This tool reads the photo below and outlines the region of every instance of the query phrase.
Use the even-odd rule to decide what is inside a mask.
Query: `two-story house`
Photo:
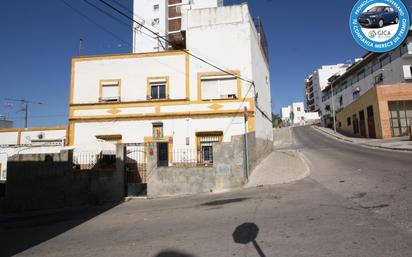
[[[173,152],[180,149],[196,149],[198,162],[209,162],[212,156],[214,142],[230,142],[233,136],[254,132],[256,139],[271,143],[272,139],[270,79],[265,36],[260,22],[255,22],[250,15],[247,4],[230,6],[223,6],[212,8],[188,9],[181,13],[182,24],[180,29],[184,39],[185,50],[180,49],[167,51],[101,56],[74,57],[72,63],[70,97],[69,143],[80,151],[93,151],[100,150],[113,151],[115,143],[134,143],[157,142],[162,161],[167,162],[179,162]],[[222,68],[224,71],[213,67],[210,63]],[[249,119],[244,119],[245,113]]]

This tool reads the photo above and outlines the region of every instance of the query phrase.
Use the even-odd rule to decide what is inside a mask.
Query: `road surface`
[[[361,148],[334,140],[309,127],[293,129],[293,143],[287,148],[299,150],[306,158],[311,168],[311,176],[291,184],[243,189],[223,194],[210,194],[180,198],[152,200],[134,200],[115,206],[58,212],[46,216],[16,217],[2,220],[0,224],[0,256],[54,256],[145,256],[194,257],[219,256],[324,257],[383,257],[412,256],[411,209],[411,154]]]

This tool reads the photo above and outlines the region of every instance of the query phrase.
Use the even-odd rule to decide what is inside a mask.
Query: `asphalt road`
[[[94,209],[67,211],[46,215],[33,215],[29,217],[3,219],[0,223],[0,256],[9,256],[13,254],[20,256],[148,256],[192,257],[221,256],[260,256],[287,257],[292,256],[335,257],[383,257],[412,256],[411,209],[411,189],[407,187],[412,178],[411,171],[412,154],[366,149],[336,141],[308,127],[293,129],[294,143],[290,148],[299,149],[306,157],[312,170],[311,176],[303,180],[290,184],[238,190],[223,194],[210,194],[180,198],[152,200],[134,200],[112,207]]]

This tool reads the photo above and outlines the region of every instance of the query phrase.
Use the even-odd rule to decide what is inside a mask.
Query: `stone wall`
[[[124,173],[122,161],[123,158],[117,158],[116,168],[100,170],[77,170],[73,169],[72,156],[72,151],[63,151],[58,154],[36,154],[18,155],[10,158],[8,164],[8,177],[6,189],[5,208],[9,211],[19,211],[49,209],[77,206],[92,204],[101,204],[109,202],[117,202],[122,200],[124,196]],[[121,146],[118,150],[118,156],[123,156],[123,149]]]
[[[149,152],[153,154],[148,156],[148,169],[149,173],[147,189],[149,198],[172,196],[211,192],[242,187],[247,182],[245,168],[245,140],[244,136],[234,136],[230,143],[223,143],[215,144],[213,150],[214,162],[213,167],[200,167],[190,168],[168,167],[157,167],[156,162],[157,158],[155,149],[156,145],[154,144],[149,145]],[[249,171],[250,175],[255,167],[273,151],[273,142],[257,139],[254,133],[249,133],[247,138],[248,143]]]

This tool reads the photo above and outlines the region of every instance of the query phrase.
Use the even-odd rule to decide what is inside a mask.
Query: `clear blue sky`
[[[22,98],[44,102],[44,105],[31,105],[29,126],[50,126],[67,124],[71,57],[77,54],[79,38],[84,38],[85,48],[81,54],[88,55],[131,52],[132,35],[131,29],[100,13],[82,0],[65,0],[100,25],[118,36],[116,38],[78,14],[58,0],[10,0],[0,2],[0,93],[0,114],[9,116],[15,123],[16,128],[23,126],[23,113],[18,111],[22,107],[16,102],[11,108],[3,98]],[[342,63],[349,59],[361,56],[366,52],[356,44],[350,33],[348,25],[349,14],[356,0],[329,0],[296,1],[255,0],[248,1],[253,15],[262,17],[269,43],[273,106],[273,112],[278,113],[281,107],[295,101],[303,101],[303,79],[318,67],[325,64]],[[132,0],[117,0],[120,2],[132,9]],[[241,3],[245,0],[225,0],[225,4]],[[405,4],[410,5],[412,0],[404,0]],[[98,0],[88,0],[97,4]]]

